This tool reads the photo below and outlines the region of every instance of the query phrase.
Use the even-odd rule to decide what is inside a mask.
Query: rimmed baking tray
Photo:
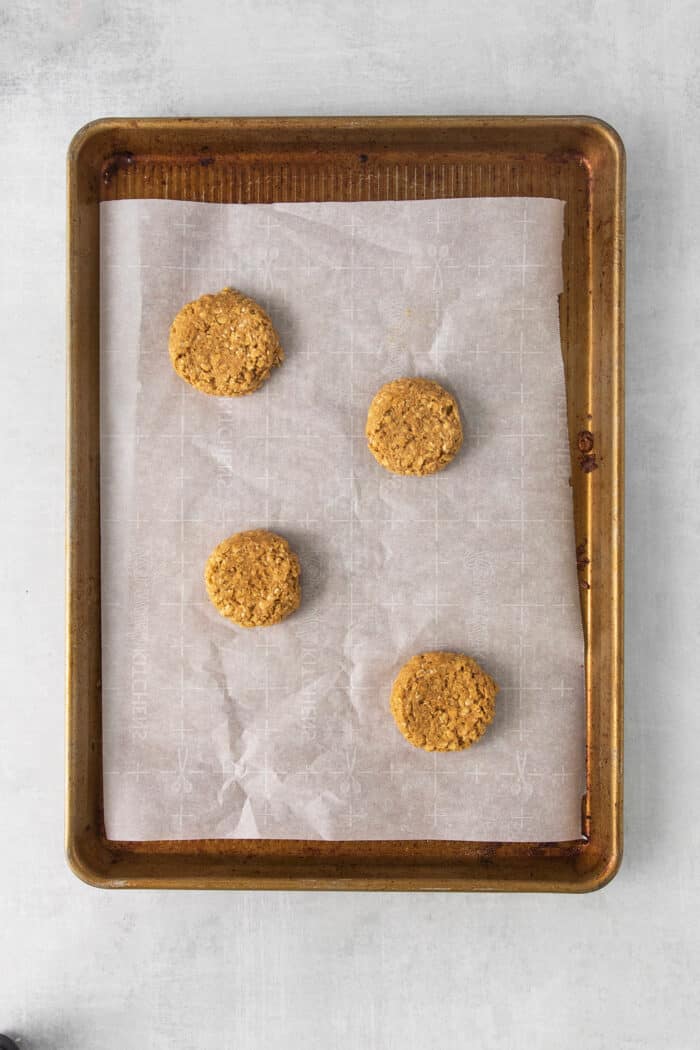
[[[281,118],[105,119],[87,125],[73,138],[68,157],[67,672],[67,854],[75,874],[101,887],[577,891],[599,888],[617,872],[622,850],[622,693],[624,149],[617,135],[606,123],[587,117],[386,117],[378,118]],[[99,442],[99,202],[141,197],[220,202],[402,200],[474,196],[548,196],[566,200],[561,329],[566,378],[576,541],[586,652],[586,792],[582,800],[582,838],[568,842],[355,841],[223,840],[120,842],[106,839],[102,814]]]

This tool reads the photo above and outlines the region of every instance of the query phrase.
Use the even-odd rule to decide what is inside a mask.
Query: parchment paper
[[[583,642],[578,598],[557,296],[561,289],[562,201],[485,199],[345,204],[218,205],[155,201],[102,203],[102,551],[105,819],[108,836],[124,840],[217,837],[557,840],[580,837],[580,801],[584,788]],[[262,302],[275,322],[288,357],[259,393],[240,399],[211,398],[189,387],[174,374],[167,353],[168,324],[186,300],[232,284]],[[435,647],[472,653],[500,684],[495,721],[482,741],[465,752],[437,755],[414,749],[399,735],[387,707],[392,680],[405,659]],[[381,469],[367,451],[363,432],[368,404],[381,383],[408,374],[435,378],[454,392],[466,427],[463,451],[443,473],[429,478],[399,478]],[[202,571],[210,550],[227,534],[265,526],[284,534],[301,557],[304,601],[299,613],[272,629],[241,630],[221,618],[206,599]]]

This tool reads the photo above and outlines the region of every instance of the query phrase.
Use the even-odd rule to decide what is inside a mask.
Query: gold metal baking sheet
[[[101,887],[577,891],[599,888],[617,872],[622,852],[622,670],[624,219],[624,149],[617,134],[605,123],[589,117],[385,117],[377,118],[319,118],[105,119],[88,125],[76,134],[68,154],[67,671],[67,782],[66,837],[69,862],[79,877]],[[323,841],[211,840],[126,843],[105,839],[102,815],[99,446],[99,201],[138,197],[223,202],[399,200],[474,196],[549,196],[566,200],[561,328],[566,377],[577,551],[586,652],[587,793],[582,801],[582,839],[570,842],[527,843],[422,841],[327,842]]]

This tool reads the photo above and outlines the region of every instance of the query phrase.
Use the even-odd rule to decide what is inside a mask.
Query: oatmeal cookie
[[[481,737],[494,717],[497,685],[481,668],[475,660],[461,653],[437,651],[416,654],[402,667],[393,684],[390,703],[392,713],[400,731],[411,744],[429,751],[452,751],[465,749]]]
[[[261,627],[276,624],[291,614],[299,607],[301,599],[300,562],[284,538],[274,533],[259,529],[235,534],[221,542],[210,555],[205,568],[205,584],[209,598],[221,615],[244,627]]]
[[[169,337],[169,353],[174,369],[182,379],[206,394],[233,397],[252,393],[269,377],[273,368],[282,362],[284,355],[274,328],[267,314],[254,300],[230,287],[217,293],[204,295],[182,307],[172,322]]]
[[[454,457],[460,449],[463,438],[459,409],[454,397],[436,382],[420,378],[401,378],[388,383],[381,388],[371,402],[366,423],[366,435],[369,448],[378,463],[388,470],[397,474],[423,476],[442,470]]]

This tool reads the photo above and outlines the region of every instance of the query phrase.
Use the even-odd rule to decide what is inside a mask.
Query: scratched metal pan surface
[[[603,122],[587,117],[387,117],[383,118],[105,119],[88,125],[76,134],[68,154],[67,674],[67,855],[74,872],[89,883],[108,888],[284,888],[288,889],[585,891],[600,887],[617,872],[622,850],[622,597],[623,519],[624,149],[616,133]],[[582,838],[571,842],[539,843],[420,841],[329,842],[325,841],[227,840],[120,842],[106,839],[103,822],[101,705],[99,441],[99,202],[127,198],[154,198],[222,202],[401,200],[477,196],[544,196],[565,199],[564,290],[559,308],[566,377],[577,551],[586,651],[587,788],[582,803]]]

